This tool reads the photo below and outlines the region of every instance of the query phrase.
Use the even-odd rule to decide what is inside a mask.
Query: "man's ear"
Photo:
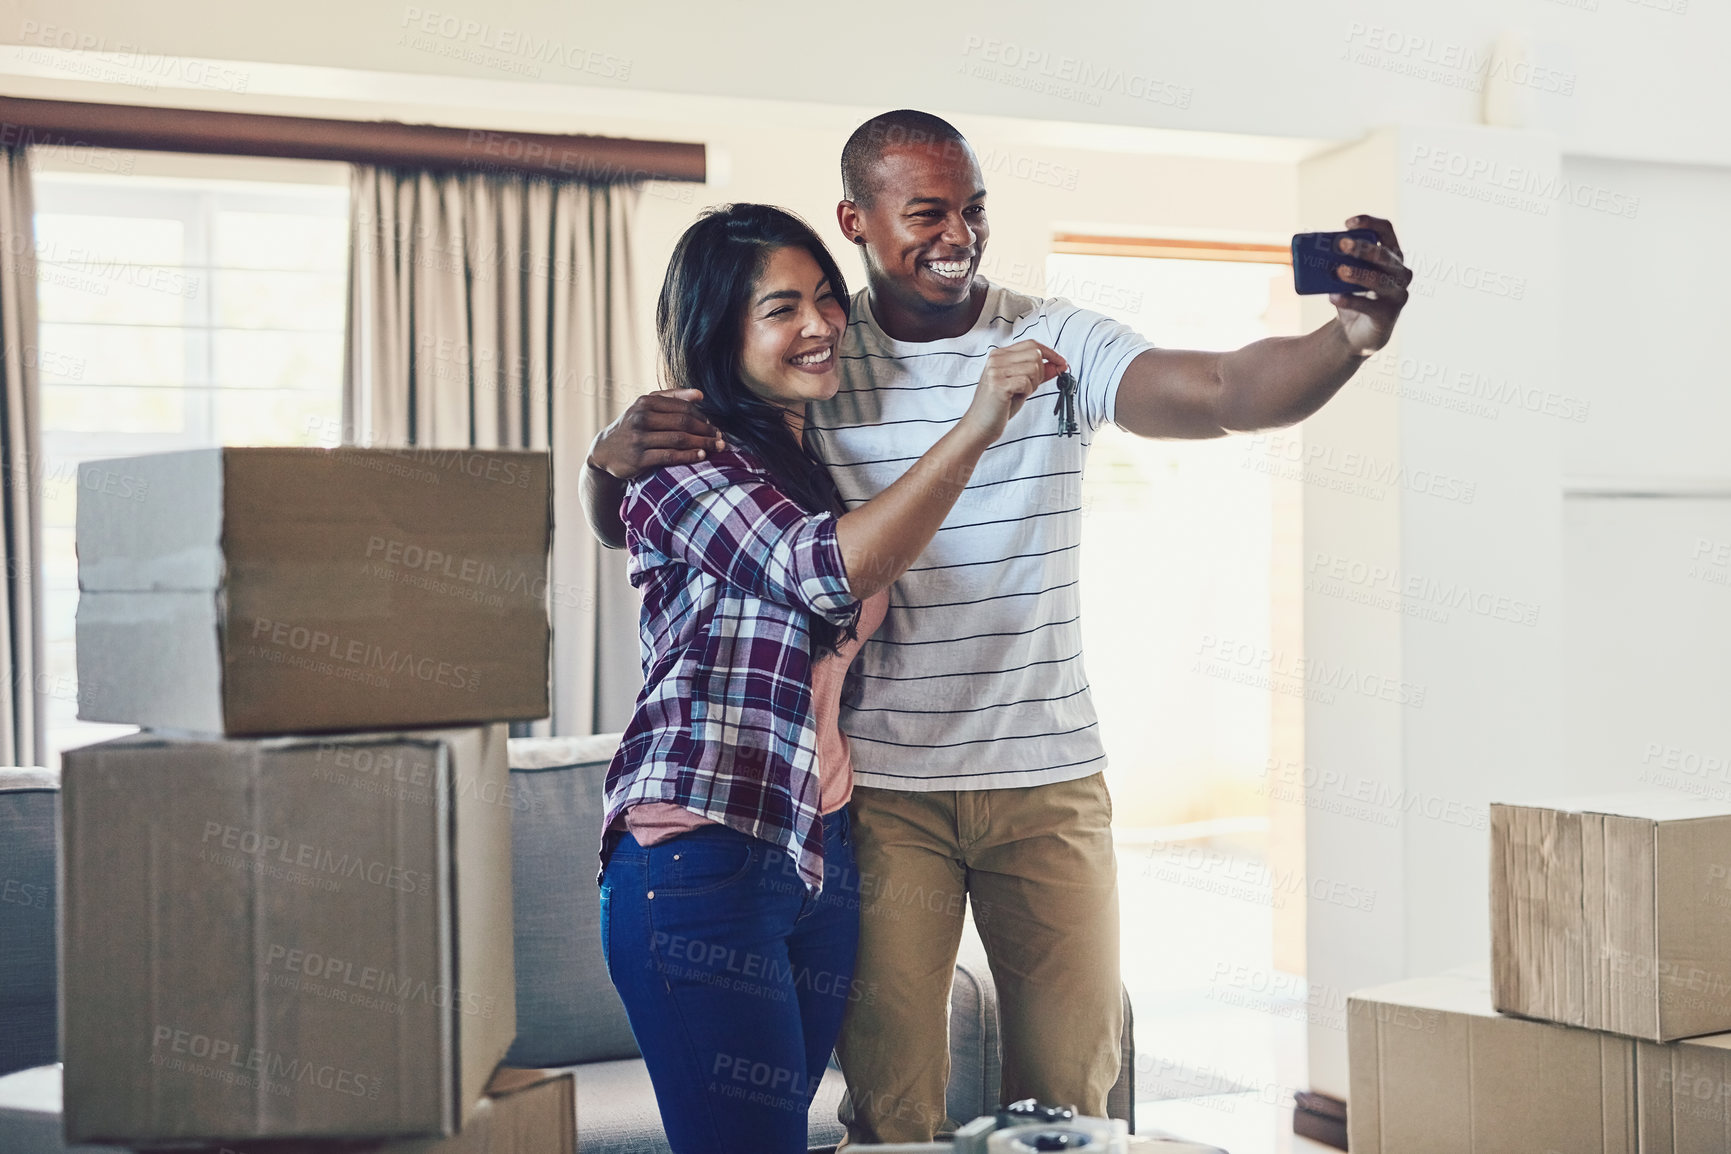
[[[864,227],[863,213],[854,201],[843,199],[837,205],[837,218],[843,237],[851,243],[862,245],[866,243],[863,235]]]

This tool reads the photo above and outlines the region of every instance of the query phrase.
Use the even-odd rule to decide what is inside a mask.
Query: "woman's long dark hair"
[[[753,288],[775,249],[801,247],[813,257],[846,313],[850,305],[844,278],[824,244],[806,222],[788,211],[769,205],[742,203],[710,208],[681,236],[670,261],[657,306],[656,325],[663,372],[669,387],[702,389],[701,410],[729,444],[748,450],[766,466],[782,492],[811,513],[846,512],[831,476],[806,441],[796,440],[786,422],[783,409],[757,396],[744,383],[741,372],[745,319]],[[813,613],[809,624],[815,651],[837,649],[842,640],[856,635]]]

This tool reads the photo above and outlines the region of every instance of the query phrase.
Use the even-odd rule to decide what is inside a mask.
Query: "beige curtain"
[[[0,309],[0,383],[5,395],[0,407],[0,467],[4,472],[0,529],[6,560],[6,598],[0,609],[0,650],[5,654],[10,674],[2,691],[4,708],[0,710],[0,755],[12,766],[44,765],[46,757],[44,698],[36,689],[45,669],[42,627],[42,592],[39,579],[41,532],[34,480],[41,476],[39,417],[37,291],[31,177],[25,149],[0,148]]]
[[[636,363],[629,240],[639,187],[468,173],[439,173],[357,166],[351,180],[351,272],[345,398],[345,439],[357,444],[548,449],[553,457],[555,531],[552,563],[553,715],[538,731],[570,736],[622,728],[641,679],[635,629],[638,601],[624,578],[623,555],[600,548],[585,526],[578,500],[578,480],[592,436],[642,389]]]

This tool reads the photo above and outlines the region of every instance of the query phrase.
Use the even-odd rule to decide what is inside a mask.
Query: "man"
[[[1319,409],[1390,336],[1411,282],[1389,222],[1357,216],[1346,224],[1375,230],[1382,243],[1344,240],[1342,250],[1382,270],[1336,269],[1372,295],[1333,295],[1337,318],[1305,337],[1265,339],[1228,354],[1165,350],[1102,315],[995,287],[977,275],[989,232],[983,178],[971,147],[951,125],[932,115],[902,109],[862,124],[844,147],[838,223],[846,240],[862,246],[868,274],[840,348],[844,383],[834,400],[811,406],[811,436],[850,506],[884,489],[962,413],[989,350],[1031,338],[1058,351],[1076,381],[1073,433],[1063,427],[1065,399],[1044,386],[985,455],[936,540],[893,588],[888,618],[859,661],[864,693],[845,719],[856,774],[853,815],[863,908],[856,982],[875,996],[853,1003],[837,1049],[850,1091],[843,1113],[851,1142],[925,1142],[946,1125],[947,993],[969,903],[1000,993],[1004,1101],[1033,1096],[1100,1116],[1119,1072],[1120,998],[1116,877],[1103,753],[1081,659],[1078,589],[1081,467],[1094,434],[1107,420],[1146,438],[1208,438],[1293,424]],[[718,443],[683,391],[644,396],[594,443],[584,478],[586,509],[599,536],[622,544],[616,509],[624,481],[644,469],[693,459]]]

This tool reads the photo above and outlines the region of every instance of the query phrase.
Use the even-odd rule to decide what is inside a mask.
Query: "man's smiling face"
[[[867,262],[876,291],[892,295],[901,306],[917,312],[943,313],[967,304],[988,236],[983,175],[971,148],[958,140],[930,144],[891,146],[883,151],[871,173],[872,195],[869,206],[856,205],[858,234],[865,238]]]

